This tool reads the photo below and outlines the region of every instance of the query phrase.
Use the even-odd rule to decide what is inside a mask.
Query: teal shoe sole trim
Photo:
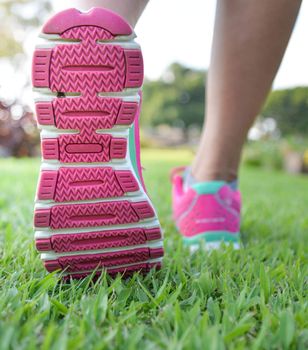
[[[208,232],[196,235],[196,236],[188,238],[188,237],[184,238],[183,240],[185,245],[189,245],[199,243],[200,241],[211,242],[232,242],[239,243],[240,241],[240,233],[232,233],[225,231],[214,231],[212,232]]]
[[[139,181],[141,181],[138,169],[137,161],[136,157],[136,153],[135,134],[135,125],[133,124],[129,130],[129,149],[130,157],[135,174],[137,177]]]
[[[225,181],[208,181],[206,182],[200,182],[192,185],[191,187],[199,194],[214,194],[218,192],[226,183]]]

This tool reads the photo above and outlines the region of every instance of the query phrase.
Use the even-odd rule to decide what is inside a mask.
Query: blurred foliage
[[[155,81],[146,81],[144,87],[144,99],[141,123],[147,126],[156,126],[162,124],[181,127],[187,130],[191,125],[202,126],[204,118],[204,107],[205,103],[204,96],[206,72],[192,69],[173,63],[161,78]],[[271,92],[261,113],[263,120],[270,118],[274,119],[281,136],[298,135],[308,136],[308,87],[299,87],[297,88],[273,91]]]
[[[294,135],[290,135],[285,137],[281,140],[281,148],[284,153],[293,152],[297,152],[302,154],[308,150],[308,139],[307,135],[300,136]]]
[[[143,92],[143,106],[141,120],[141,125],[149,129],[154,127],[168,125],[178,130],[183,128],[183,142],[187,143],[189,132],[195,127],[201,129],[204,118],[206,75],[205,71],[193,69],[174,63],[167,70],[160,79],[153,81],[145,80]],[[308,147],[306,143],[308,132],[308,87],[298,87],[298,88],[274,91],[269,96],[261,114],[260,122],[270,118],[275,120],[279,134],[285,140],[279,143],[275,141],[248,143],[244,156],[244,160],[247,164],[278,168],[282,168],[282,158],[285,154],[293,152],[304,154]],[[0,47],[0,60],[9,60],[16,70],[24,65],[25,53],[24,43],[28,34],[38,27],[51,11],[51,0],[0,0],[0,32],[1,36]],[[28,107],[21,104],[19,95],[15,97],[15,102],[7,101],[0,97],[0,149],[2,155],[32,155],[36,152],[38,141],[38,134],[33,131],[34,121]],[[151,146],[156,141],[142,134],[141,141],[144,146]],[[168,137],[172,139],[170,130],[159,137]],[[17,116],[14,111],[21,110]],[[192,137],[197,140],[197,136]]]
[[[141,123],[144,125],[156,126],[161,124],[165,124],[173,126],[179,126],[185,129],[192,125],[196,125],[201,127],[204,119],[205,92],[205,72],[188,68],[174,62],[165,73],[162,78],[156,81],[146,81],[144,87],[143,93],[144,99]]]
[[[39,136],[32,113],[28,108],[15,103],[8,105],[0,102],[0,156],[29,157],[39,155]]]
[[[251,141],[247,143],[243,153],[242,159],[244,164],[249,166],[260,167],[279,170],[283,168],[283,156],[280,142],[276,140],[262,140],[260,141]]]
[[[295,134],[298,135],[308,135],[308,87],[297,87],[297,88],[273,91],[269,96],[262,112],[262,116],[272,118],[276,120],[278,128],[283,136]]]
[[[29,30],[37,27],[41,24],[43,19],[51,10],[51,0],[1,0],[0,7],[0,32],[1,36],[0,47],[0,57],[10,57],[23,52],[23,42]]]
[[[15,71],[23,72],[26,58],[25,47],[25,43],[30,33],[41,25],[43,20],[51,11],[51,0],[1,0],[0,5],[0,33],[1,37],[0,46],[0,63],[7,62],[14,67]],[[29,156],[36,156],[39,152],[39,135],[33,115],[28,105],[22,102],[20,90],[29,88],[29,82],[16,81],[16,94],[11,98],[0,96],[0,155],[20,157]],[[0,80],[1,88],[6,87],[6,81]]]
[[[255,167],[261,167],[274,170],[280,170],[284,169],[292,173],[308,173],[308,139],[303,137],[297,137],[293,136],[279,139],[263,139],[256,141],[249,141],[245,146],[242,159],[243,164]]]

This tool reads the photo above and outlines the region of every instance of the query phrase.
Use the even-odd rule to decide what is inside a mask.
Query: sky
[[[170,63],[177,61],[189,66],[206,69],[209,65],[211,44],[213,31],[216,1],[212,0],[151,0],[136,28],[136,32],[138,36],[138,40],[142,46],[144,55],[146,76],[152,79],[158,78]],[[308,85],[308,1],[303,1],[302,8],[287,50],[279,71],[274,82],[274,89],[283,88],[301,85]]]

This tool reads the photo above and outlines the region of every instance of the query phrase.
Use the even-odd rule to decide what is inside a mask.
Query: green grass
[[[236,252],[229,248],[209,254],[201,251],[191,256],[182,243],[171,220],[169,170],[173,166],[189,162],[191,156],[190,152],[146,150],[144,154],[145,177],[152,198],[157,207],[165,233],[166,255],[164,261],[164,268],[145,277],[134,275],[131,279],[123,280],[119,277],[113,280],[104,274],[95,284],[89,279],[68,284],[61,284],[56,276],[46,274],[33,245],[32,222],[32,210],[39,160],[0,160],[1,177],[0,188],[0,349],[126,349],[275,349],[304,349],[308,347],[307,278],[308,192],[308,179],[272,172],[246,168],[242,170],[241,185],[244,201],[242,233],[245,249]]]

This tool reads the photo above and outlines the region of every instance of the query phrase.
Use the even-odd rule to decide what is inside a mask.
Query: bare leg
[[[301,0],[260,0],[256,1],[238,0],[218,0],[211,61],[207,89],[207,116],[200,145],[192,167],[192,174],[199,181],[216,180],[223,180],[230,181],[236,178],[242,149],[248,131],[260,109],[270,89],[274,77],[280,64],[301,4]]]
[[[136,24],[147,4],[149,0],[77,0],[75,3],[76,7],[85,10],[89,9],[93,7],[103,7],[111,10],[119,14],[129,22],[132,27],[135,27]]]

